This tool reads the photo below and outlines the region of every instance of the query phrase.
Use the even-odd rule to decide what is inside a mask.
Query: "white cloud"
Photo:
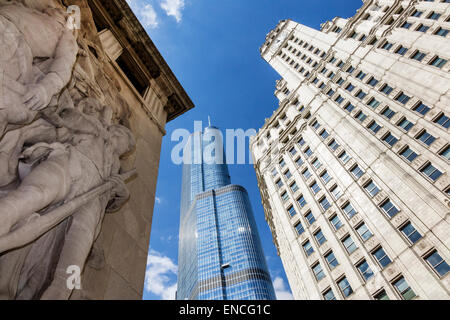
[[[147,3],[143,0],[127,0],[128,3],[133,11],[138,17],[145,28],[154,29],[158,27],[159,23],[157,14],[155,10],[151,4]]]
[[[182,18],[182,9],[183,11],[185,5],[184,0],[163,0],[161,3],[161,8],[165,11],[168,16],[173,16],[176,20],[177,22],[181,22]]]
[[[273,282],[274,287],[277,299],[278,300],[292,300],[294,299],[293,296],[288,288],[287,289],[283,279],[280,277],[276,277]]]
[[[176,277],[178,269],[177,265],[168,257],[154,250],[150,250],[148,257],[145,281],[145,290],[158,296],[165,300],[174,300],[177,288]]]

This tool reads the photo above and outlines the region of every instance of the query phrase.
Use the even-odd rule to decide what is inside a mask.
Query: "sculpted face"
[[[111,140],[115,150],[118,155],[123,155],[132,151],[136,144],[131,131],[125,127],[120,125],[114,125],[109,128],[111,135]]]

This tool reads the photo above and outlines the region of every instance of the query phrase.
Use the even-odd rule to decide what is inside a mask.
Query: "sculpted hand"
[[[35,85],[28,86],[28,91],[23,98],[23,102],[27,108],[33,111],[38,111],[44,109],[50,103],[51,97],[44,86],[39,84]]]

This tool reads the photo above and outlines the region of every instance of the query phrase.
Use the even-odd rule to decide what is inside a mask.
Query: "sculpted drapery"
[[[73,291],[67,285],[67,271],[70,266],[77,266],[82,270],[99,234],[105,212],[115,212],[130,197],[123,180],[132,176],[122,172],[120,159],[133,152],[135,144],[132,132],[127,128],[129,108],[120,96],[120,88],[111,76],[101,46],[92,28],[85,32],[73,29],[73,18],[59,1],[0,1],[0,299],[68,299]],[[89,51],[93,46],[96,50],[95,56]]]

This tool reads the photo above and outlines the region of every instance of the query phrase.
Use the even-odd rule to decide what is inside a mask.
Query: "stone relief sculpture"
[[[72,291],[67,285],[67,271],[70,266],[77,266],[82,270],[100,232],[104,214],[119,210],[130,196],[123,180],[133,177],[134,171],[123,173],[120,159],[132,153],[135,147],[135,141],[129,127],[130,110],[119,93],[120,88],[104,65],[101,58],[92,58],[88,47],[96,46],[97,54],[103,54],[93,34],[79,34],[70,27],[73,21],[63,5],[57,1],[0,1],[0,299],[69,299]]]

